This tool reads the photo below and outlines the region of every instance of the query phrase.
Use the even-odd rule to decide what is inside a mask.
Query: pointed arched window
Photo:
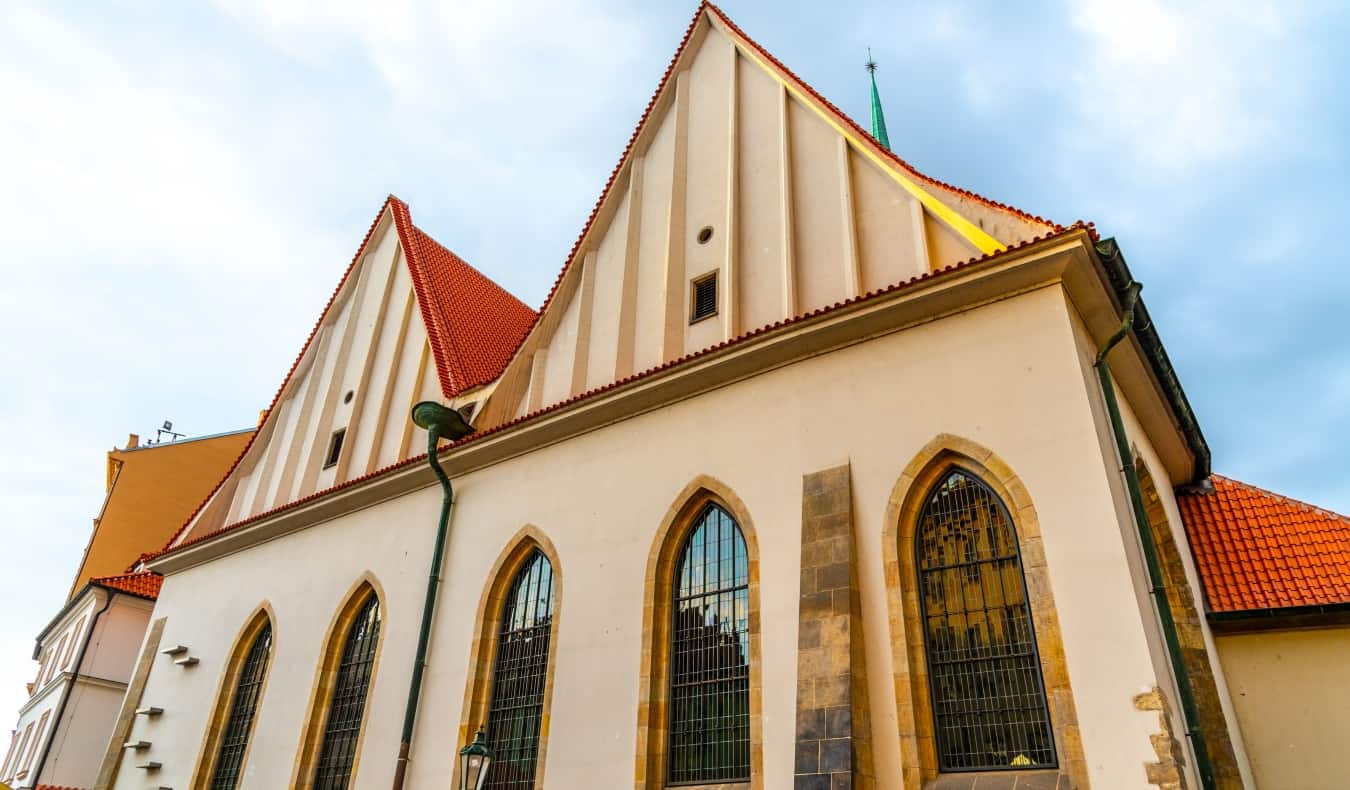
[[[730,513],[715,504],[707,504],[694,520],[680,551],[673,583],[668,762],[668,783],[681,784],[745,781],[750,778],[750,692],[749,566],[744,536]]]
[[[248,645],[247,651],[241,655],[242,663],[237,662],[227,669],[235,678],[227,716],[217,736],[220,740],[214,765],[208,787],[212,790],[233,790],[238,784],[271,654],[272,636],[271,622],[263,615],[260,627]]]
[[[505,597],[497,640],[487,725],[487,740],[495,753],[487,785],[494,790],[525,790],[535,787],[543,711],[547,680],[551,631],[555,602],[552,564],[540,550],[534,549],[518,571]]]
[[[380,629],[379,599],[371,590],[348,628],[336,671],[319,753],[313,786],[319,790],[345,790],[349,784],[358,744],[368,692],[373,670]]]
[[[975,476],[953,467],[928,493],[915,535],[915,555],[924,622],[924,640],[940,771],[963,771],[1056,766],[1056,756],[1017,536],[1006,506],[994,492]]]

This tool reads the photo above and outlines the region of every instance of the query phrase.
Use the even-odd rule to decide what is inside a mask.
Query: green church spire
[[[883,112],[875,77],[877,65],[873,59],[869,46],[866,67],[871,77],[871,134],[885,149],[890,150],[890,146]]]

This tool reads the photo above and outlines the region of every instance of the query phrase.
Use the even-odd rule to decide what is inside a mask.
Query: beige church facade
[[[404,787],[459,788],[459,753],[482,727],[496,756],[488,788],[1097,788],[1256,787],[1175,492],[1208,486],[1209,453],[1117,246],[1086,225],[1057,225],[922,176],[834,108],[709,5],[702,6],[541,311],[528,309],[417,228],[401,200],[386,201],[258,430],[224,481],[168,545],[142,566],[165,578],[97,787],[385,787],[395,780],[412,684],[416,702]],[[427,399],[461,410],[475,430],[436,453],[455,490],[438,587],[433,587],[421,686],[413,682],[443,495],[408,410]]]

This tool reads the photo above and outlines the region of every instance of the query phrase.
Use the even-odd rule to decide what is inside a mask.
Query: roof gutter
[[[1135,296],[1132,331],[1142,350],[1154,377],[1162,388],[1178,426],[1194,458],[1190,486],[1204,486],[1211,473],[1211,453],[1191,406],[1143,301]],[[1130,288],[1135,282],[1118,244],[1114,238],[1105,238],[1093,245],[1113,290],[1122,303],[1127,301]]]

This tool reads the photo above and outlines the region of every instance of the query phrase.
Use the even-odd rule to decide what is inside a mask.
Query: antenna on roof
[[[169,420],[165,420],[160,428],[156,429],[156,438],[146,444],[158,444],[162,442],[165,435],[169,437],[170,442],[175,441],[183,437],[183,433],[173,432],[173,423]]]

